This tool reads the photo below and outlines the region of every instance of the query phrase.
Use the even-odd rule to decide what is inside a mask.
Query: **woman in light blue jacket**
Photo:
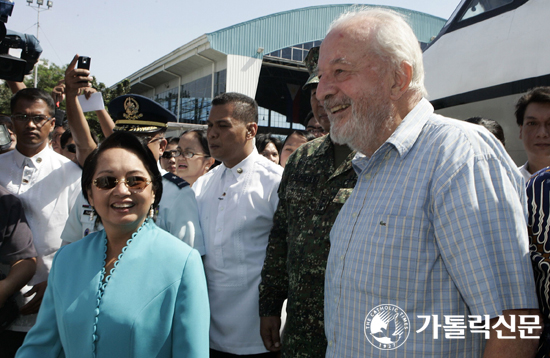
[[[146,358],[159,357],[208,357],[209,308],[206,284],[202,263],[199,253],[168,233],[158,228],[150,217],[162,194],[161,178],[153,154],[134,136],[127,133],[114,133],[87,159],[82,176],[83,194],[93,207],[105,229],[60,249],[54,260],[48,281],[48,285],[36,324],[29,332],[16,357],[118,357]]]

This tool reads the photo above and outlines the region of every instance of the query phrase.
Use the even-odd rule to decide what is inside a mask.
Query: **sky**
[[[53,0],[53,5],[49,10],[38,12],[32,7],[27,5],[27,0],[15,0],[15,6],[6,26],[9,30],[37,35],[37,15],[40,25],[38,38],[43,49],[41,59],[46,59],[60,67],[70,62],[75,54],[91,57],[91,73],[98,81],[110,86],[123,79],[179,47],[205,34],[249,20],[283,11],[313,6],[332,4],[350,4],[350,1],[327,0],[228,0],[93,0]],[[374,0],[360,4],[394,6],[424,12],[447,20],[461,0]],[[36,8],[36,0],[32,3]]]

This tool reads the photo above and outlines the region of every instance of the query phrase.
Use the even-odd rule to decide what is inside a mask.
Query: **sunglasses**
[[[170,159],[173,157],[177,157],[181,155],[181,151],[177,149],[175,150],[170,150],[166,151],[162,154],[162,158],[166,159]]]
[[[74,144],[69,144],[64,147],[66,148],[68,152],[72,153],[76,153],[76,145]]]
[[[103,190],[109,190],[115,188],[119,183],[123,182],[127,186],[129,190],[133,190],[135,192],[143,190],[149,185],[152,181],[144,177],[138,176],[132,176],[118,180],[116,177],[110,176],[102,176],[94,179],[93,183],[98,189]]]

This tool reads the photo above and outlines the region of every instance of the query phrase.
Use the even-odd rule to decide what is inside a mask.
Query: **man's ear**
[[[207,169],[206,168],[207,172],[212,166],[213,164],[214,166],[215,160],[213,157],[210,157],[205,160],[205,165]]]
[[[247,133],[246,135],[246,139],[251,139],[255,137],[257,133],[258,127],[257,123],[252,122],[246,124]]]
[[[159,148],[160,156],[162,156],[162,155],[166,149],[167,145],[167,141],[164,137],[163,139],[159,141]]]
[[[399,100],[404,93],[406,93],[410,86],[412,80],[413,68],[407,61],[402,61],[399,69],[395,71],[393,84],[391,90],[390,98],[394,101]]]

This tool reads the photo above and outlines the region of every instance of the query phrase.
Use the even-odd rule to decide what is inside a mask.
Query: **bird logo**
[[[370,343],[377,348],[384,350],[392,350],[397,348],[405,342],[409,335],[410,325],[409,319],[406,313],[400,307],[390,304],[376,306],[369,312],[365,319],[364,330],[365,336]]]

